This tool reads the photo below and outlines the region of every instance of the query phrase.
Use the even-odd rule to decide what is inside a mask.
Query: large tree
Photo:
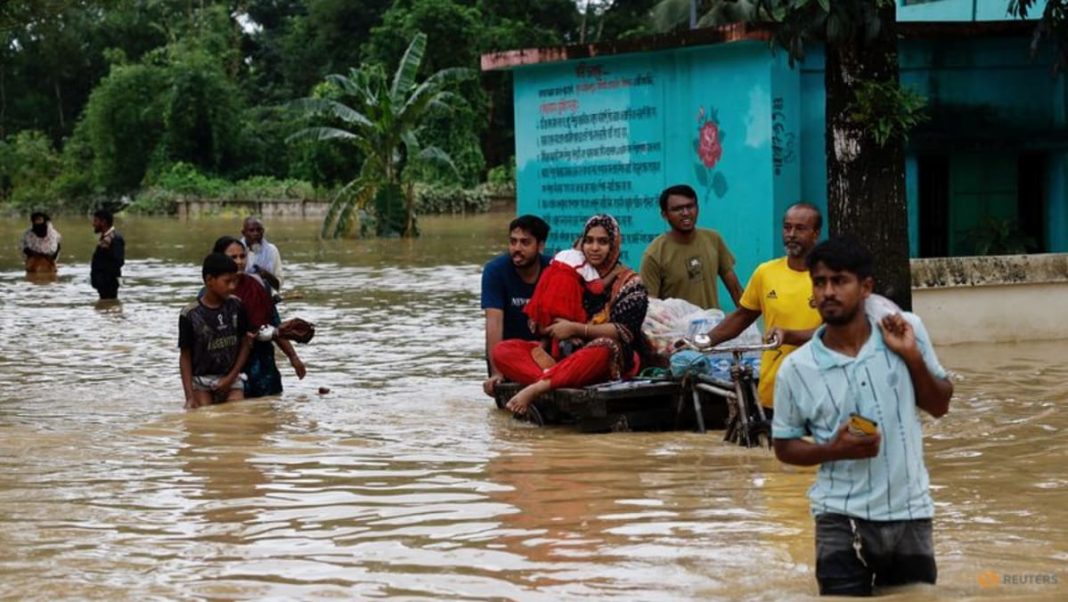
[[[909,93],[899,87],[895,0],[857,0],[853,2],[760,0],[761,13],[776,23],[776,40],[796,58],[803,56],[805,39],[816,37],[825,41],[825,96],[828,223],[832,235],[852,235],[866,242],[876,257],[876,289],[906,309],[911,309],[911,279],[908,238],[908,211],[905,187],[905,139],[921,104]]]

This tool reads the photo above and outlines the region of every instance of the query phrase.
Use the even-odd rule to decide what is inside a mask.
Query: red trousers
[[[531,350],[540,345],[538,342],[515,339],[509,339],[498,344],[491,351],[494,365],[508,379],[525,386],[544,379],[549,379],[552,388],[579,388],[611,380],[611,352],[607,347],[601,346],[586,347],[577,351],[547,370],[542,370],[531,356]]]

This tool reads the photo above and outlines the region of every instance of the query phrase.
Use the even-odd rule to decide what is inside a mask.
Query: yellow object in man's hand
[[[878,433],[878,426],[876,422],[855,413],[851,413],[849,423],[849,429],[851,433],[857,436],[871,436]]]

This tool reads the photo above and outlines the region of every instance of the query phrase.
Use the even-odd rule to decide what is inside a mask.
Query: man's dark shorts
[[[936,583],[937,571],[934,555],[931,519],[895,521],[870,521],[838,514],[821,514],[816,517],[816,573],[821,595],[841,595],[870,596],[875,586],[894,586],[912,583]]]

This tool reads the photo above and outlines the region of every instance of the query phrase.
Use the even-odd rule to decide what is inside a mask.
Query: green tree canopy
[[[474,76],[474,72],[464,68],[451,68],[437,71],[420,82],[417,78],[427,47],[427,35],[419,33],[412,40],[391,78],[380,65],[373,63],[349,71],[348,75],[329,75],[326,86],[317,96],[297,100],[293,106],[314,118],[325,118],[329,124],[305,128],[294,134],[291,140],[346,141],[356,146],[362,154],[363,163],[357,176],[341,189],[323,222],[322,235],[337,237],[349,232],[359,219],[359,215],[372,201],[376,202],[377,231],[381,236],[395,232],[405,237],[417,234],[413,209],[413,181],[407,171],[410,166],[431,162],[452,165],[452,159],[441,148],[421,142],[424,122],[431,111],[449,110],[463,101],[448,88]]]

